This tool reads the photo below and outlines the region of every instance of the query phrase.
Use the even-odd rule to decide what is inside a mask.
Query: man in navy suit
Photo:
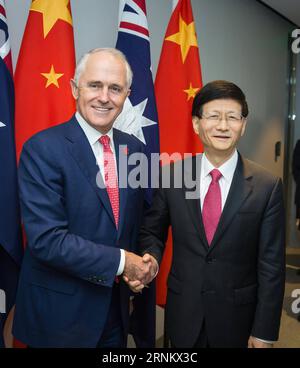
[[[129,174],[134,167],[127,164],[127,156],[133,153],[143,153],[143,146],[136,138],[113,128],[114,121],[121,112],[126,98],[130,92],[132,73],[124,55],[116,49],[95,49],[84,55],[77,65],[74,78],[71,82],[73,96],[76,100],[77,112],[69,121],[38,133],[25,143],[20,160],[19,177],[22,214],[27,240],[27,245],[20,277],[13,330],[15,337],[32,347],[125,347],[128,328],[130,290],[120,275],[127,276],[126,280],[139,279],[146,283],[152,278],[158,267],[151,255],[142,258],[134,254],[143,206],[143,189],[124,185],[124,173]]]

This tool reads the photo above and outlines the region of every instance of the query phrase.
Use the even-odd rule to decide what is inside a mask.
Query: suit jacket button
[[[206,263],[211,264],[215,262],[217,260],[214,258],[209,257],[206,259]]]

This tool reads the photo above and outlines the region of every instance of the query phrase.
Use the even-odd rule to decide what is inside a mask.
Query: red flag
[[[194,154],[203,151],[199,138],[193,131],[191,115],[193,98],[202,86],[201,70],[199,56],[199,52],[191,4],[190,0],[180,0],[172,14],[166,33],[163,45],[155,83],[155,90],[157,102],[160,136],[160,143],[161,153],[166,152],[170,154],[177,152],[181,154],[188,153]],[[161,305],[165,305],[166,299],[166,281],[170,268],[172,251],[170,235],[164,255],[157,280],[157,304]]]
[[[19,159],[23,144],[35,133],[68,119],[75,111],[75,103],[71,93],[70,80],[74,76],[75,60],[74,39],[70,4],[69,0],[34,0],[32,2],[19,54],[15,75],[15,129],[17,158]],[[22,343],[15,341],[14,347],[25,347]]]
[[[74,76],[75,61],[74,41],[70,0],[34,0],[32,2],[22,42],[15,74],[16,107],[15,124],[17,157],[19,158],[24,142],[37,132],[69,119],[75,110],[75,103],[71,93],[70,80]]]

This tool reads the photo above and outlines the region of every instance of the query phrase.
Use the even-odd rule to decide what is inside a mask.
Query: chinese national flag
[[[193,99],[202,86],[201,70],[199,56],[199,52],[191,4],[190,0],[179,0],[177,5],[172,14],[165,36],[155,82],[155,90],[159,120],[160,140],[161,153],[166,152],[170,154],[177,152],[181,154],[188,153],[194,154],[203,151],[199,138],[193,131],[191,114]],[[157,280],[157,304],[164,306],[166,301],[166,282],[170,267],[172,255],[172,240],[169,233],[169,237],[160,269]]]
[[[24,34],[18,59],[15,75],[16,109],[15,117],[16,143],[17,157],[19,158],[24,142],[37,132],[67,120],[75,112],[75,106],[70,87],[70,79],[74,76],[75,60],[74,41],[70,0],[35,0],[32,1],[27,23]]]

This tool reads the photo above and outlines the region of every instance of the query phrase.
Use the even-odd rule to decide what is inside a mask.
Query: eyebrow
[[[93,84],[91,83],[96,84],[102,84],[102,82],[95,80],[91,80],[86,83],[88,84]]]
[[[88,84],[96,84],[100,85],[101,84],[105,84],[101,81],[97,80],[91,80],[86,83]],[[118,87],[123,88],[123,86],[117,83],[111,83],[107,86],[114,86]]]
[[[237,113],[235,112],[243,113],[240,111],[233,110],[230,110],[226,111],[223,112],[227,113]],[[219,113],[224,111],[216,110],[210,110],[206,112],[216,112]]]

